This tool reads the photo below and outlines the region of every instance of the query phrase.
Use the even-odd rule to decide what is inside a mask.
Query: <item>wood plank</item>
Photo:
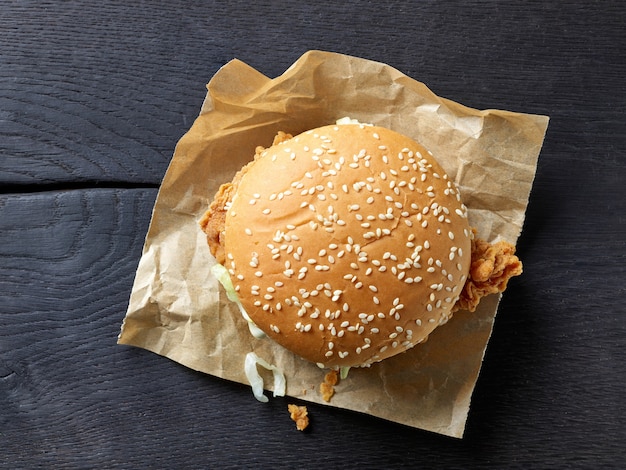
[[[352,3],[341,2],[323,7],[299,2],[288,13],[240,1],[208,7],[202,4],[146,6],[111,1],[95,3],[69,2],[41,7],[22,1],[3,10],[0,79],[0,156],[0,186],[83,181],[159,183],[177,142],[196,117],[205,94],[205,85],[217,69],[233,58],[240,58],[270,77],[280,74],[303,52],[312,48],[335,50],[388,63],[429,86],[439,94],[477,108],[497,107],[526,112],[545,113],[556,117],[562,113],[586,113],[573,123],[583,133],[607,120],[614,125],[619,108],[607,105],[621,84],[622,49],[614,45],[622,30],[623,9],[617,2],[602,9],[580,2],[557,8],[546,5],[532,9],[514,4],[497,9],[497,3],[472,4],[462,8],[420,2],[398,5],[402,17],[412,21],[398,22],[393,7],[382,8],[374,2],[358,5],[358,40],[353,40]]]

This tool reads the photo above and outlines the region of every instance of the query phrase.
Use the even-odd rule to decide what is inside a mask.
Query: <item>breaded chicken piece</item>
[[[503,292],[507,286],[509,279],[522,273],[522,263],[515,254],[515,246],[507,242],[503,241],[491,244],[481,239],[474,238],[472,242],[471,261],[469,275],[459,298],[452,311],[461,310],[475,311],[482,297],[495,293]]]

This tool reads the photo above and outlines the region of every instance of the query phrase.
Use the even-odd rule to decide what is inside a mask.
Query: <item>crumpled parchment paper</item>
[[[220,184],[230,180],[236,171],[253,157],[256,145],[268,146],[279,129],[294,134],[348,117],[383,126],[413,137],[431,151],[460,188],[471,222],[482,239],[516,241],[521,231],[538,158],[548,123],[548,117],[497,110],[475,110],[435,95],[425,85],[382,63],[329,52],[308,51],[280,76],[272,80],[239,60],[230,61],[212,77],[200,115],[178,144],[159,191],[118,342],[141,347],[167,357],[193,369],[245,384],[244,356],[251,351],[283,369],[287,377],[287,395],[304,400],[325,404],[317,390],[325,372],[267,339],[253,339],[236,306],[229,303],[222,288],[209,272],[214,262],[197,223]],[[495,295],[485,298],[476,313],[459,312],[446,324],[436,330],[425,344],[366,369],[352,369],[346,379],[341,381],[329,405],[358,411],[414,427],[456,437],[462,437],[471,400],[500,299]],[[271,374],[265,374],[267,388],[272,389]]]

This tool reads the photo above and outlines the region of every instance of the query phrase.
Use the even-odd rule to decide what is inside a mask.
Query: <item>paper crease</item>
[[[236,306],[230,305],[210,269],[214,263],[197,223],[220,184],[227,181],[253,157],[256,145],[269,146],[277,130],[295,134],[346,116],[391,128],[414,138],[431,151],[460,188],[473,225],[489,240],[503,238],[515,243],[520,234],[539,152],[548,123],[548,117],[495,110],[478,111],[437,96],[425,86],[386,64],[334,53],[311,50],[296,61],[284,74],[272,80],[237,59],[223,66],[210,81],[200,115],[179,142],[159,192],[118,342],[148,349],[196,370],[246,384],[243,367],[246,353],[253,351],[285,372],[288,384],[287,395],[325,405],[317,390],[325,372],[279,347],[269,339],[253,339]],[[337,387],[337,392],[329,405],[370,414],[399,423],[455,437],[462,437],[473,391],[497,309],[499,296],[486,297],[475,313],[458,312],[450,322],[434,331],[427,342],[367,369],[354,369]]]

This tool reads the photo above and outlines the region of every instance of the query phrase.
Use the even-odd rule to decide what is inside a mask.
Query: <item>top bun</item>
[[[404,351],[425,340],[434,329],[447,321],[467,278],[469,269],[472,232],[457,188],[426,149],[408,137],[384,128],[360,124],[342,124],[316,128],[266,149],[244,174],[226,215],[225,234],[226,264],[242,305],[255,324],[279,344],[308,360],[329,368],[366,366]]]

